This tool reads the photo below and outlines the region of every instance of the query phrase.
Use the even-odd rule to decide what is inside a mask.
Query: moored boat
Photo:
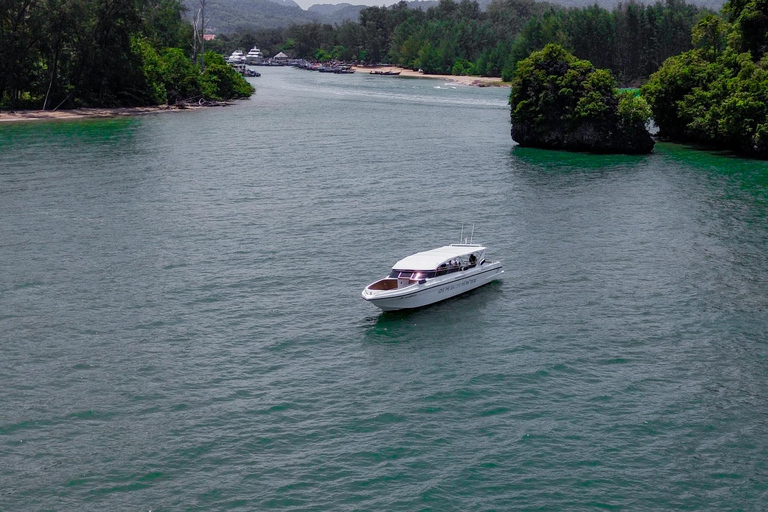
[[[362,291],[362,298],[385,311],[391,311],[421,307],[453,297],[499,279],[504,272],[500,261],[491,262],[485,259],[486,247],[476,244],[453,244],[414,254],[396,262],[388,276],[369,285]]]
[[[247,64],[256,65],[261,64],[264,59],[263,54],[257,46],[254,46],[247,54],[245,57]]]
[[[230,64],[246,64],[246,58],[241,50],[235,50],[226,61]]]
[[[239,74],[245,76],[247,72],[246,64],[244,63],[230,62],[229,65]]]

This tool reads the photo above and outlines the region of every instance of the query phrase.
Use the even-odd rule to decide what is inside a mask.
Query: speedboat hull
[[[362,293],[362,298],[378,307],[384,311],[393,311],[423,307],[467,292],[501,278],[503,271],[501,262],[493,262],[480,265],[460,272],[421,281],[405,287],[386,290],[373,289],[375,283],[365,288]]]

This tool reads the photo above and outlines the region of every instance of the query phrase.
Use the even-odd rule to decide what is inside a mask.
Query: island
[[[693,49],[667,59],[640,90],[651,107],[661,140],[697,144],[704,147],[727,149],[744,156],[768,159],[768,2],[761,0],[728,2],[719,16],[712,14],[701,19],[692,31]]]
[[[630,91],[618,93],[615,80],[608,70],[596,69],[589,61],[577,59],[559,45],[549,44],[542,50],[533,53],[526,59],[519,61],[510,96],[512,129],[512,137],[520,146],[604,153],[646,154],[652,151],[654,142],[646,126],[651,114],[650,109],[644,99]]]

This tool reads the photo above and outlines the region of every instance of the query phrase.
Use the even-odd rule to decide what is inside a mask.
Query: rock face
[[[522,146],[603,153],[645,154],[652,151],[654,142],[645,126],[651,111],[643,99],[630,93],[616,94],[615,81],[608,71],[596,69],[588,61],[578,60],[558,45],[549,45],[543,50],[532,53],[530,57],[520,62],[510,97],[512,128],[512,138]]]
[[[529,122],[513,122],[511,132],[513,140],[522,146],[549,149],[556,149],[602,153],[646,154],[652,152],[654,145],[654,141],[647,130],[644,123],[638,121],[633,127],[620,127],[618,119],[598,120],[583,120],[570,130],[558,119],[552,119],[542,129]]]

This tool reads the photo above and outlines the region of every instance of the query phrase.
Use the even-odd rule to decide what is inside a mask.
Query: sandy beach
[[[504,87],[508,86],[499,78],[472,76],[459,76],[449,75],[427,74],[412,70],[394,66],[378,66],[372,67],[358,66],[352,68],[358,73],[366,74],[372,71],[380,71],[385,72],[389,71],[400,72],[400,77],[412,77],[436,79],[467,85],[485,87],[489,86]]]
[[[175,112],[203,108],[208,106],[189,105],[183,108],[168,106],[159,106],[124,108],[82,108],[70,110],[22,110],[0,111],[0,123],[11,122],[51,120],[67,120],[93,118],[107,118],[153,114],[163,112]],[[486,87],[490,86],[503,87],[508,85],[497,78],[470,76],[461,76],[426,74],[411,70],[393,66],[359,67],[353,67],[357,73],[367,74],[374,70],[384,72],[391,71],[400,72],[399,77],[412,77],[437,79],[464,85]],[[398,77],[380,77],[384,79],[392,79]]]
[[[134,107],[128,108],[83,108],[68,110],[59,110],[55,111],[49,110],[22,110],[0,111],[0,123],[8,122],[51,120],[65,120],[99,118],[107,118],[153,114],[163,112],[178,112],[203,108],[209,108],[204,106],[187,106],[183,108],[163,105],[165,106]]]

